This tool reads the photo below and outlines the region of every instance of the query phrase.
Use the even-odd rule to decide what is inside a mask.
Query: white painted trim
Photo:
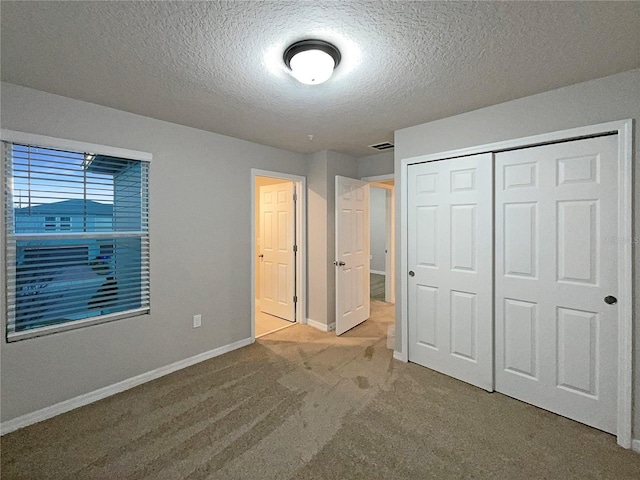
[[[113,384],[36,411],[26,414],[4,422],[0,426],[1,436],[24,427],[37,423],[119,393],[177,371],[254,343],[250,337],[242,340],[187,358]]]
[[[374,182],[369,182],[369,185],[376,188],[387,190],[392,190],[394,189],[394,185],[384,184],[386,183]]]
[[[119,320],[135,318],[150,314],[150,306],[137,309],[92,317],[60,324],[30,329],[17,332],[8,332],[6,337],[7,343],[11,343],[53,334],[69,331]]]
[[[35,134],[14,131],[3,129],[0,132],[0,139],[8,142],[47,147],[64,150],[73,150],[83,152],[136,160],[150,162],[152,159],[152,154],[150,153],[127,149],[88,143]]]
[[[308,318],[307,319],[307,324],[321,331],[325,332],[329,332],[335,330],[335,322],[331,323],[332,324],[327,325],[318,321]]]
[[[386,276],[386,272],[384,271],[374,270],[370,270],[370,273]]]
[[[394,351],[393,354],[393,358],[396,360],[401,361],[406,363],[409,361],[405,359],[403,353],[398,351]]]
[[[360,180],[368,182],[380,182],[384,181],[393,180],[395,179],[395,175],[396,174],[393,173],[389,174],[373,176],[363,177]]]
[[[633,120],[629,119],[581,127],[462,149],[402,159],[400,171],[401,197],[401,267],[402,303],[400,320],[402,328],[401,344],[403,361],[408,361],[408,281],[407,220],[408,208],[407,181],[409,165],[485,153],[496,152],[573,140],[611,133],[618,134],[618,151],[619,181],[618,185],[619,235],[621,242],[618,258],[618,284],[619,288],[618,319],[618,372],[617,443],[624,448],[631,448],[632,416],[632,377],[633,373],[632,356],[633,321],[632,300],[633,286],[632,265],[632,170]]]
[[[620,133],[631,120],[621,120],[589,126],[580,127],[510,140],[483,145],[420,156],[411,157],[402,160],[402,166],[412,164],[445,159],[467,156],[483,153],[506,151],[509,150],[555,143],[562,141],[574,140],[611,133]],[[401,178],[403,173],[401,169]]]
[[[618,444],[625,448],[630,448],[632,441],[632,421],[633,349],[633,312],[632,308],[633,290],[633,257],[632,246],[633,228],[632,180],[633,119],[622,123],[618,129],[618,210],[619,216],[618,235],[620,241],[618,251],[618,299],[618,381],[617,440]]]
[[[632,452],[633,451],[639,453],[640,453],[640,439],[633,439],[631,445]]]
[[[408,159],[401,160],[400,178],[401,192],[400,207],[401,211],[400,216],[400,245],[399,245],[401,260],[400,270],[401,290],[400,305],[401,316],[400,320],[401,324],[402,334],[400,338],[401,347],[400,358],[401,361],[408,362],[408,340],[409,336],[408,329],[408,232],[408,196],[407,192],[408,186],[408,165],[410,164]]]
[[[250,172],[251,178],[251,229],[251,316],[250,320],[251,326],[251,339],[255,341],[255,322],[256,308],[260,302],[256,299],[255,282],[256,235],[255,228],[256,221],[255,202],[256,176],[267,177],[294,181],[297,196],[296,206],[296,243],[298,247],[296,266],[296,295],[298,299],[296,310],[296,323],[306,324],[307,296],[306,268],[307,264],[307,211],[306,202],[307,196],[306,177],[301,176],[252,168]]]
[[[396,190],[394,185],[391,189],[387,190],[386,201],[386,232],[387,236],[386,241],[387,254],[385,260],[386,279],[385,288],[385,302],[395,303],[395,258],[396,254],[395,243],[395,200]]]

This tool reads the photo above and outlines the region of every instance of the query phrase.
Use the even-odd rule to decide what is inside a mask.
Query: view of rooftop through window
[[[93,172],[88,169],[95,158],[93,154],[74,152],[67,152],[21,145],[14,145],[12,151],[13,160],[14,196],[17,208],[29,208],[41,205],[73,199],[88,200],[104,203],[113,204],[113,175],[101,172]]]

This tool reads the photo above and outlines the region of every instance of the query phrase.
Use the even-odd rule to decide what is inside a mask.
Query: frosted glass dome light
[[[292,75],[300,82],[306,84],[319,84],[328,80],[332,75],[335,65],[333,58],[328,54],[320,50],[308,50],[295,54],[289,63],[292,71]]]
[[[341,58],[340,52],[332,45],[326,42],[319,40],[304,40],[293,44],[286,49],[283,57],[286,65],[290,68],[293,76],[302,83],[311,85],[320,84],[328,80],[339,63]]]

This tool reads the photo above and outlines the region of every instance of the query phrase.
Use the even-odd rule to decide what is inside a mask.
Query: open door
[[[260,187],[260,249],[259,253],[260,261],[260,310],[265,313],[279,317],[292,322],[295,321],[295,303],[294,299],[295,291],[295,219],[294,182],[274,184]]]
[[[334,263],[336,267],[336,334],[340,335],[368,319],[370,315],[370,297],[369,230],[369,184],[359,180],[344,177],[336,176],[335,226],[336,240],[335,250],[337,259]]]
[[[386,241],[385,270],[386,274],[385,279],[385,302],[395,303],[395,253],[394,230],[394,187],[386,190]]]

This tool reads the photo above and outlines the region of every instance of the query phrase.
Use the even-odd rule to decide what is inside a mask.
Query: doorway
[[[394,174],[361,178],[368,188],[369,197],[368,208],[369,212],[367,218],[369,225],[367,229],[369,249],[369,289],[370,311],[371,315],[380,315],[382,311],[386,317],[390,316],[392,322],[387,329],[387,348],[395,350],[395,317],[393,308],[389,308],[395,301],[395,212],[395,185]],[[336,299],[340,293],[336,290]]]
[[[362,178],[369,182],[370,190],[370,295],[372,300],[395,303],[395,275],[394,214],[395,186],[394,174]]]
[[[252,169],[251,173],[252,193],[252,260],[251,264],[252,278],[252,317],[251,328],[253,339],[266,335],[303,321],[305,297],[304,286],[305,245],[304,216],[304,203],[305,181],[304,177]]]

